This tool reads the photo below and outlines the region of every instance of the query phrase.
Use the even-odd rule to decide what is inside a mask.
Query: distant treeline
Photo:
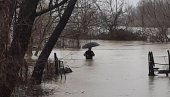
[[[136,42],[136,40],[141,41],[146,41],[147,40],[147,36],[142,34],[143,33],[138,32],[134,32],[136,33],[122,29],[117,29],[115,30],[111,33],[99,33],[101,34],[90,36],[92,35],[87,35],[83,37],[80,38],[85,39],[95,39],[106,40],[110,40],[125,41],[131,41],[135,40]]]

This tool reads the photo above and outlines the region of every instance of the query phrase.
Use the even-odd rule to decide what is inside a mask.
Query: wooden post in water
[[[62,65],[60,60],[58,60],[59,69],[59,73],[61,77],[62,80]]]
[[[60,63],[61,75],[64,74],[65,78],[66,81],[65,69],[63,61],[60,61]]]
[[[154,62],[153,53],[149,51],[148,56],[148,62],[149,68],[149,72],[148,76],[155,76],[154,71],[154,65],[155,63]]]
[[[151,74],[151,52],[149,50],[148,56],[148,60],[149,72],[148,76],[152,75]]]
[[[54,58],[55,68],[55,72],[58,76],[59,72],[59,65],[58,62],[59,64],[58,60],[59,61],[57,57],[56,53],[54,53]]]
[[[167,50],[168,54],[168,60],[169,64],[168,62],[169,66],[169,73],[170,71],[170,55],[169,50]]]

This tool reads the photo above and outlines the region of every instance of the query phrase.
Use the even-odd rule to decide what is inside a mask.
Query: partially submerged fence
[[[54,55],[54,59],[55,69],[55,73],[56,75],[60,75],[62,80],[64,74],[65,80],[66,78],[66,73],[71,73],[72,72],[71,68],[64,66],[64,65],[63,61],[62,61],[57,58],[57,54],[55,52]]]
[[[154,59],[154,57],[152,51],[149,51],[148,56],[148,60],[149,72],[148,76],[156,76],[155,71],[158,71],[158,74],[166,74],[167,77],[170,72],[170,54],[168,49],[167,53],[168,51],[168,64],[156,63]],[[168,70],[160,70],[160,68],[158,68],[157,69],[156,64],[159,65],[168,65],[169,69],[168,67]]]

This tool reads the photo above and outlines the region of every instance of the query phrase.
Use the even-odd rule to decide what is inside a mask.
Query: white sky
[[[140,0],[127,0],[127,2],[131,5],[132,5],[136,6],[137,4]]]

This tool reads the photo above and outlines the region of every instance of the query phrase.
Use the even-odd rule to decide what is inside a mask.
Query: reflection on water
[[[52,88],[53,90],[52,94],[49,95],[39,96],[36,97],[169,97],[170,93],[170,79],[164,75],[159,75],[155,77],[148,77],[148,67],[147,56],[149,51],[153,51],[155,57],[155,62],[163,63],[167,63],[166,58],[159,57],[167,54],[166,50],[170,48],[170,44],[161,44],[157,43],[153,44],[149,43],[134,41],[127,42],[125,41],[98,41],[100,46],[93,48],[95,55],[93,60],[86,60],[83,55],[86,50],[76,50],[72,51],[66,50],[57,50],[52,53],[57,52],[58,57],[63,60],[65,64],[73,68],[73,72],[67,75],[67,80],[62,83],[58,81],[51,81],[51,87],[46,86],[47,83],[42,83],[45,85],[40,88],[47,88],[45,89],[55,86],[58,88]],[[53,54],[49,57],[53,58]]]
[[[88,59],[84,60],[84,65],[91,66],[93,66],[94,62],[95,63],[93,59]]]
[[[150,97],[158,97],[163,96],[164,97],[168,97],[169,93],[170,95],[170,89],[169,91],[170,86],[170,82],[169,77],[163,76],[158,75],[160,76],[156,77],[149,77],[148,88],[149,86],[148,90],[150,94]]]

